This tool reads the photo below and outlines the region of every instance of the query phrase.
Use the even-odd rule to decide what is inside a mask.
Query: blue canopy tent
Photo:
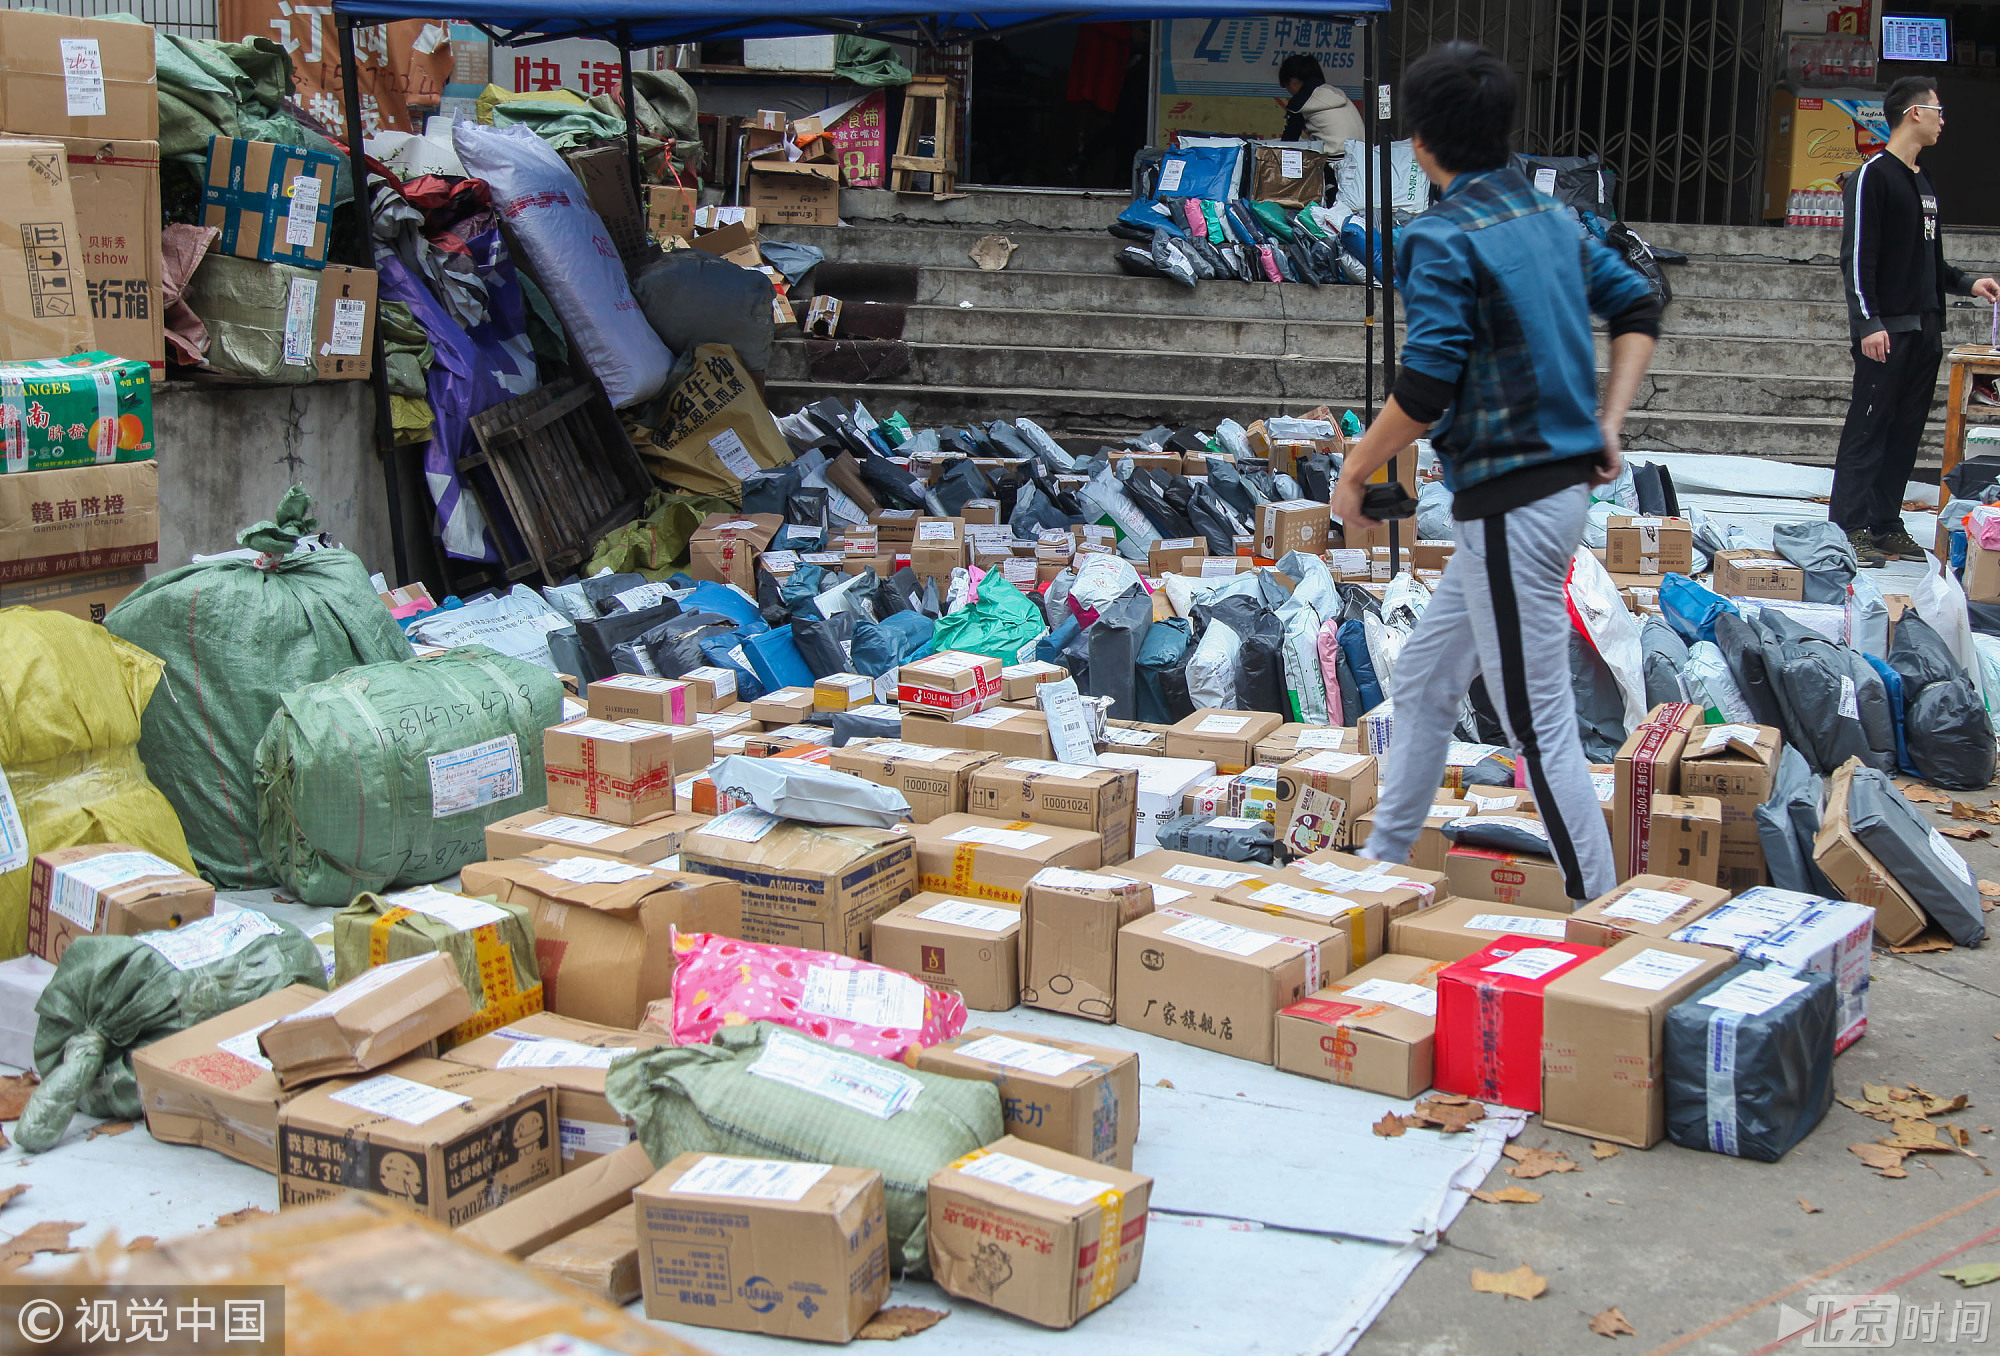
[[[1379,24],[1370,20],[1389,11],[1389,0],[1128,0],[1072,10],[1050,10],[1045,0],[988,0],[973,12],[917,12],[896,0],[658,0],[460,0],[451,13],[497,42],[517,46],[586,36],[615,42],[621,52],[621,89],[630,89],[632,48],[710,40],[834,34],[849,34],[933,47],[1072,22],[1261,17],[1281,9],[1286,15],[1349,20],[1363,30],[1363,120],[1369,163],[1379,171],[1382,203],[1391,203],[1389,156],[1375,157],[1389,118],[1389,89],[1378,82]],[[441,8],[434,0],[331,0],[337,26],[347,128],[362,127],[354,30],[397,20],[434,18]],[[1371,421],[1375,410],[1378,330],[1384,396],[1394,383],[1394,290],[1382,288],[1383,322],[1377,325],[1374,287],[1368,287],[1365,302],[1365,409]],[[408,582],[402,507],[378,331],[376,363],[378,441],[384,458],[399,582]],[[1393,259],[1391,213],[1381,215],[1382,242],[1377,254],[1376,172],[1363,175],[1367,258]],[[350,142],[360,240],[368,241],[369,172],[360,137]],[[627,118],[627,149],[634,184],[640,183],[637,118]],[[1399,553],[1399,525],[1390,523],[1392,567]],[[1387,469],[1391,480],[1399,474],[1394,460]]]

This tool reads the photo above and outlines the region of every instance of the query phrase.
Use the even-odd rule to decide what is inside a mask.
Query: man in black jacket
[[[1920,151],[1938,141],[1945,115],[1933,80],[1923,76],[1898,78],[1884,96],[1884,111],[1891,133],[1886,149],[1873,156],[1846,181],[1841,264],[1855,358],[1851,403],[1837,453],[1829,518],[1846,532],[1863,567],[1880,567],[1890,558],[1921,559],[1924,548],[1904,530],[1900,507],[1933,397],[1941,357],[1945,293],[2000,301],[2000,284],[1989,278],[1973,279],[1945,261],[1936,191],[1917,162]]]

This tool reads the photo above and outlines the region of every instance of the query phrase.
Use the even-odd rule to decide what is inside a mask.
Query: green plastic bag
[[[138,1120],[143,1113],[129,1052],[296,983],[325,988],[324,973],[317,947],[297,928],[250,910],[204,918],[174,930],[130,936],[82,936],[71,942],[36,1005],[35,1063],[42,1079],[15,1129],[14,1139],[30,1154],[46,1151],[58,1143],[76,1111],[111,1119]]]
[[[660,1048],[616,1061],[606,1075],[606,1097],[636,1132],[656,1168],[685,1152],[696,1151],[877,1169],[883,1176],[892,1265],[917,1278],[928,1275],[926,1232],[927,1183],[939,1169],[1003,1136],[1000,1098],[995,1084],[914,1071],[894,1062],[834,1047],[767,1023],[722,1028],[710,1044]],[[884,1118],[854,1104],[885,1101],[898,1107]]]
[[[289,554],[297,541],[317,531],[306,492],[296,485],[284,496],[275,521],[258,524],[238,535],[239,543],[263,553],[257,560],[219,559],[183,566],[149,580],[107,614],[105,629],[165,662],[162,686],[145,712],[138,752],[149,774],[177,811],[200,873],[221,889],[247,889],[276,883],[259,843],[257,802],[253,783],[257,748],[282,696],[360,664],[408,660],[412,648],[372,586],[360,558],[341,548]]]
[[[955,650],[995,657],[1007,666],[1033,660],[1035,644],[1047,631],[1040,608],[996,571],[989,571],[981,579],[975,601],[937,621],[932,640],[932,652]]]
[[[561,721],[563,687],[552,671],[478,647],[461,647],[440,656],[358,667],[284,695],[256,750],[257,813],[261,848],[282,884],[305,904],[345,905],[358,893],[440,880],[485,857],[484,828],[494,821],[535,808],[545,801],[543,730]]]

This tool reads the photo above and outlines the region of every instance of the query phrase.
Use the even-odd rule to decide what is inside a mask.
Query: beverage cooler
[[[1767,223],[1830,227],[1842,224],[1841,176],[1858,168],[1864,161],[1887,143],[1888,135],[1880,91],[1855,88],[1779,88],[1772,92],[1762,213]]]

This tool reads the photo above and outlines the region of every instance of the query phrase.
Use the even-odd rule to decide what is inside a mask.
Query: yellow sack
[[[795,459],[791,448],[735,352],[726,344],[703,344],[682,360],[688,371],[667,393],[663,416],[639,450],[656,482],[687,494],[720,496],[733,504],[741,504],[741,483],[763,469],[781,467]]]
[[[150,781],[137,753],[142,716],[163,670],[161,661],[96,625],[65,614],[26,607],[0,608],[0,821],[0,866],[14,865],[0,874],[0,958],[13,958],[25,952],[31,855],[80,844],[121,843],[155,854],[192,873],[195,869],[180,823],[166,799]],[[10,840],[17,821],[26,844]]]

